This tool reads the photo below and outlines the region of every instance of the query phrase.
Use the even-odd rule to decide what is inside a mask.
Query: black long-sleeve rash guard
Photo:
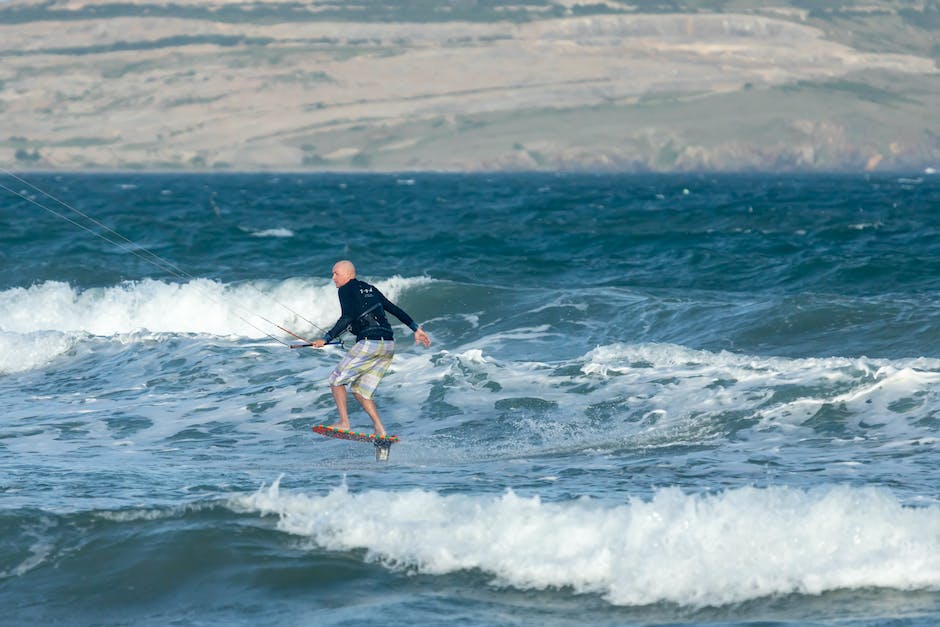
[[[383,340],[393,340],[393,334],[390,323],[385,315],[386,311],[392,314],[415,332],[419,327],[407,313],[386,298],[375,286],[354,278],[337,289],[341,308],[341,316],[331,329],[322,338],[328,342],[337,337],[347,329],[356,336],[357,341],[364,339]]]

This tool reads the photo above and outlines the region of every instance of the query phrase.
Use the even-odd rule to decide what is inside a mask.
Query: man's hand
[[[415,344],[421,344],[426,347],[429,347],[431,343],[430,339],[427,333],[420,328],[414,332]]]
[[[325,340],[321,338],[321,339],[314,340],[311,344],[313,348],[321,348],[326,345],[326,341]]]

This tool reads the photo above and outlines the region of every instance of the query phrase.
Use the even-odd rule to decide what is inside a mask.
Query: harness
[[[346,329],[358,336],[364,336],[370,331],[375,330],[379,330],[385,335],[393,336],[393,332],[390,325],[383,325],[378,316],[374,314],[367,318],[367,324],[357,332],[352,329],[354,325],[364,319],[367,315],[371,314],[376,310],[382,308],[382,303],[378,302],[363,312],[354,320],[350,324]]]

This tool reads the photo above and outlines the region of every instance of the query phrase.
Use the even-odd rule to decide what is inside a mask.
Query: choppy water
[[[440,624],[809,623],[933,625],[940,621],[940,527],[938,425],[940,421],[940,177],[469,175],[29,175],[20,180],[5,172],[0,178],[0,602],[3,623],[136,624]],[[399,354],[377,397],[387,428],[401,437],[388,463],[377,464],[368,445],[319,438],[309,428],[334,416],[326,379],[341,351],[290,350],[277,324],[308,338],[333,323],[339,312],[329,267],[340,257],[355,260],[360,272],[424,324],[435,342],[431,349],[415,348],[398,326]],[[353,413],[357,428],[370,425],[363,412]]]

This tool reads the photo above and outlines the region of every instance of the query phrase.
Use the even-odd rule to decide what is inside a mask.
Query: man
[[[386,436],[385,430],[372,397],[376,388],[390,366],[394,351],[393,331],[384,312],[389,312],[414,331],[415,342],[430,347],[430,338],[408,314],[390,301],[376,287],[357,279],[354,265],[349,261],[344,260],[336,263],[332,270],[332,279],[337,288],[341,309],[341,317],[322,338],[312,343],[315,348],[320,348],[347,330],[355,334],[357,342],[332,372],[329,382],[340,420],[332,427],[345,430],[350,428],[347,409],[347,384],[372,421],[377,436]]]

